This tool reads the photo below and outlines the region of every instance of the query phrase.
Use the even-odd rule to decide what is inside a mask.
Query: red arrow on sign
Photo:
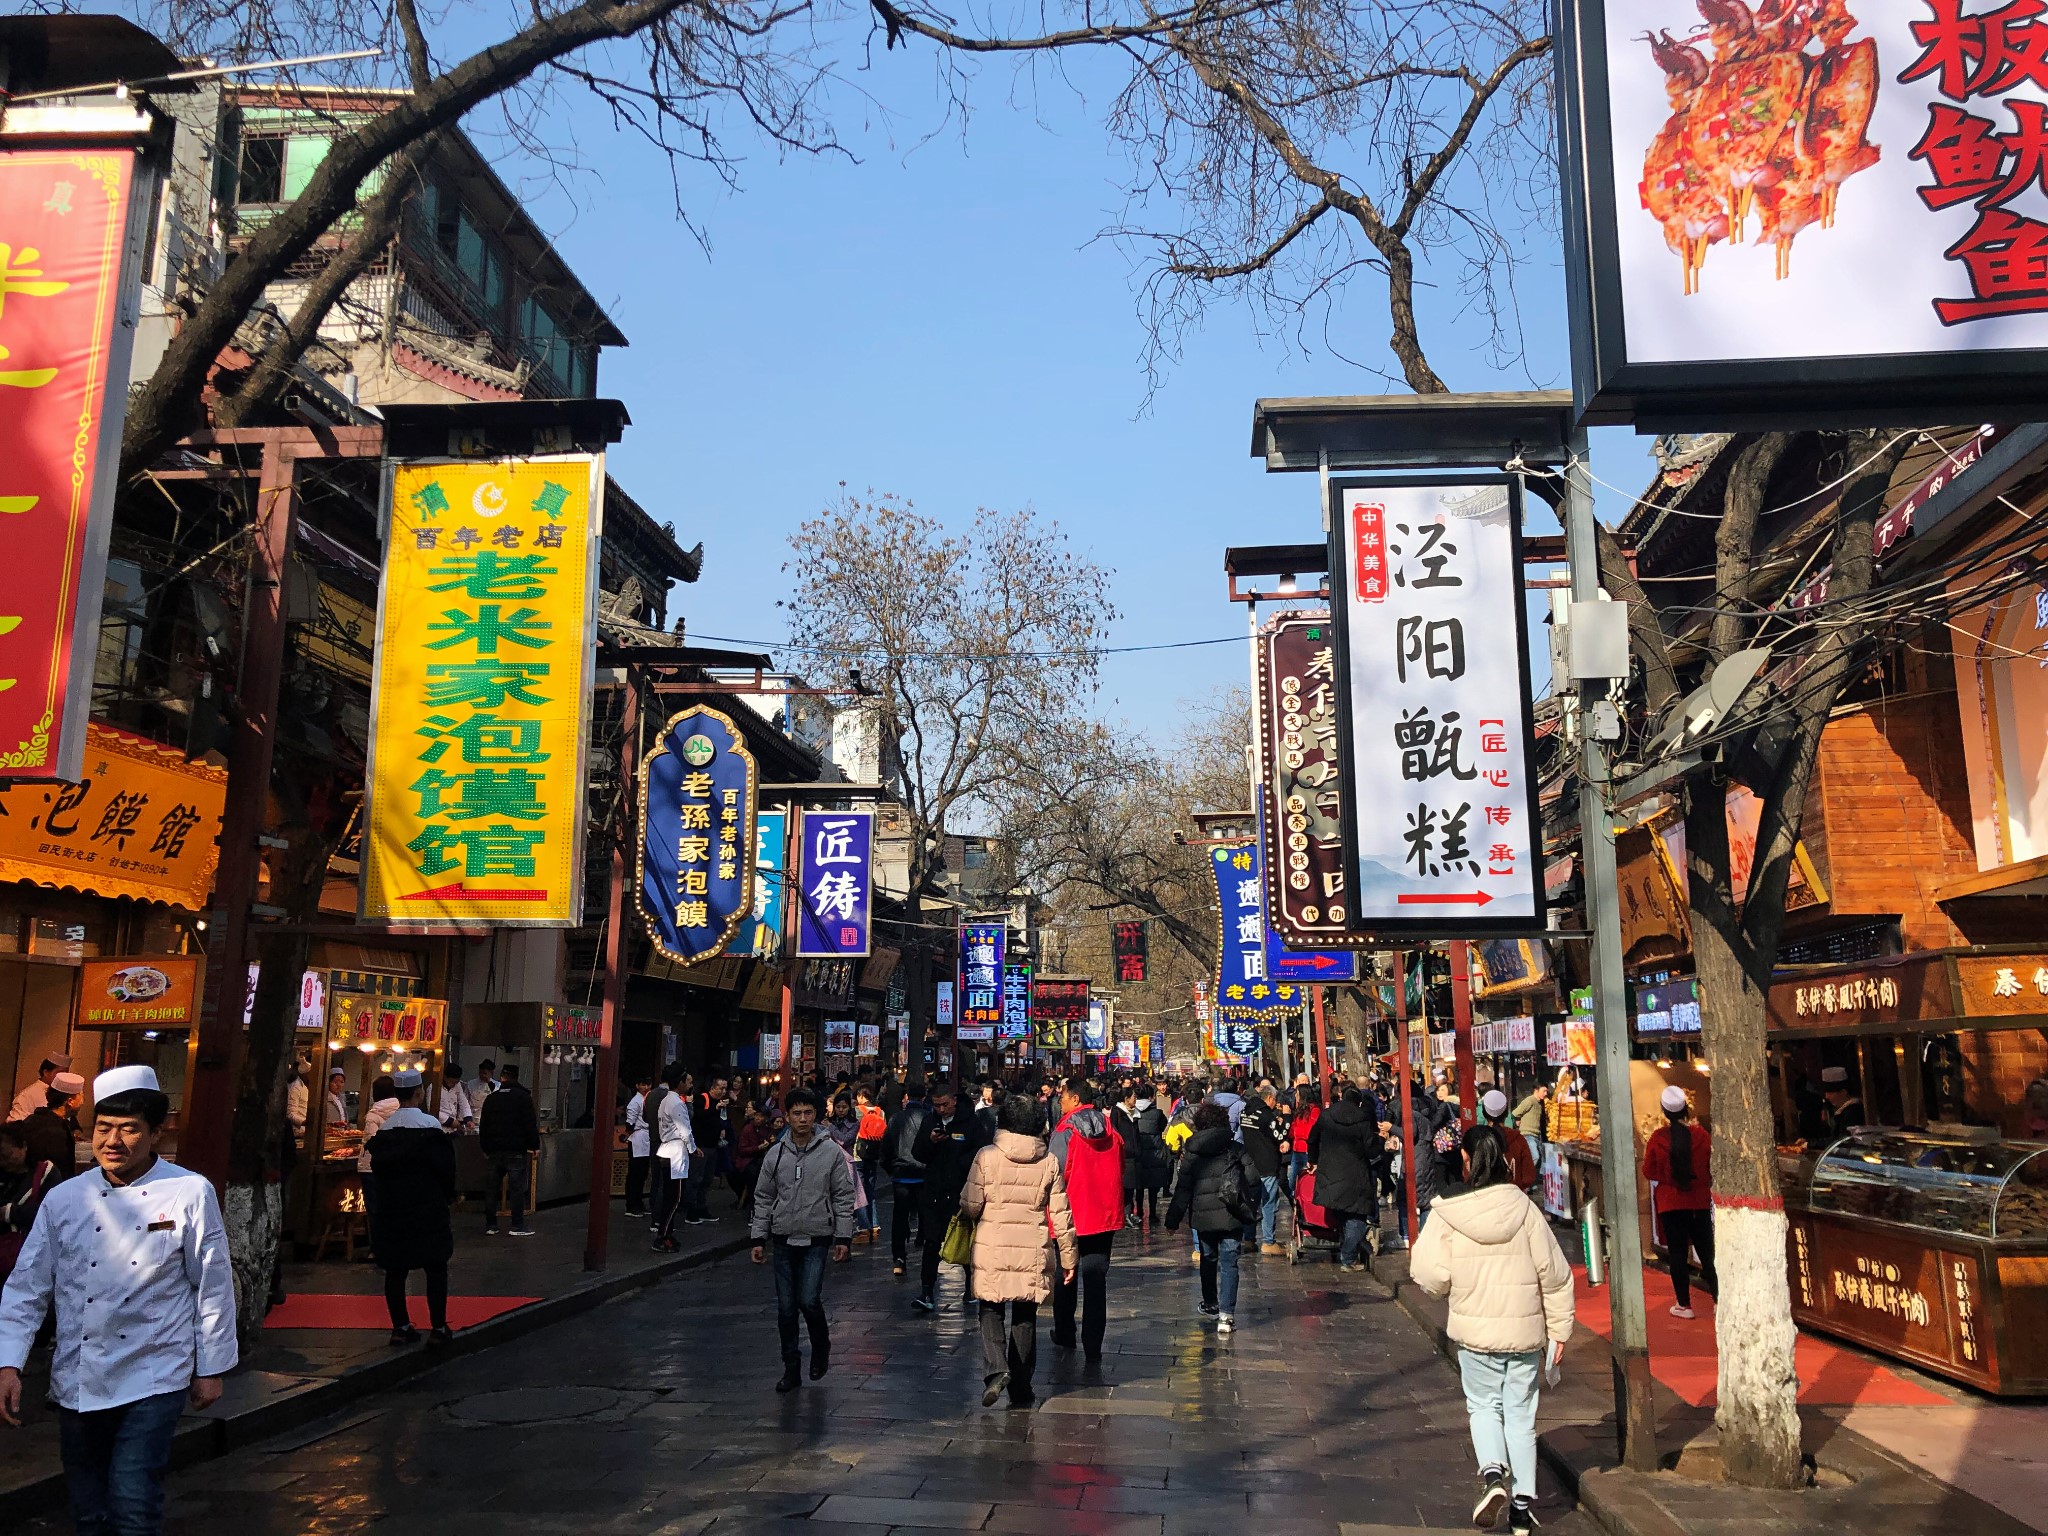
[[[545,901],[550,893],[544,889],[524,890],[492,890],[468,889],[458,883],[402,896],[403,901],[450,899],[514,901]]]
[[[1399,904],[1469,904],[1484,905],[1494,899],[1485,891],[1470,893],[1402,893],[1397,898]]]

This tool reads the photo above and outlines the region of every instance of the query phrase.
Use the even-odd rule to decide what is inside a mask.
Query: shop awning
[[[1981,871],[1936,885],[1933,891],[1936,901],[1942,903],[1979,897],[2048,896],[2048,855]]]

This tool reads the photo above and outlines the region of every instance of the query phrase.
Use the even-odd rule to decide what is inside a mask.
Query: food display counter
[[[1939,1134],[1870,1128],[1844,1136],[1813,1160],[1809,1178],[1786,1185],[1792,1306],[1796,1322],[1968,1384],[2001,1395],[2048,1393],[2048,1143],[1998,1140],[1995,1132]]]

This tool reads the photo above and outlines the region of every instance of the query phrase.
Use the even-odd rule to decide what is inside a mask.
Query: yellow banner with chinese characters
[[[367,811],[359,906],[362,919],[442,926],[576,926],[581,919],[585,762],[594,642],[597,539],[601,531],[603,470],[601,455],[471,462],[419,461],[387,464],[385,498],[387,537],[377,619]]]
[[[218,855],[217,835],[226,795],[226,772],[203,762],[186,762],[179,751],[93,722],[86,729],[82,779],[76,783],[0,785],[0,881],[24,880],[99,894],[162,902],[197,911],[208,907]]]

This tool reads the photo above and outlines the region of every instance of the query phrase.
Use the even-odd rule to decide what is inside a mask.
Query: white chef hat
[[[1848,1079],[1846,1068],[1838,1066],[1831,1066],[1823,1069],[1821,1076],[1821,1080],[1824,1085],[1835,1086],[1846,1086]]]
[[[1675,1114],[1683,1112],[1687,1106],[1687,1097],[1683,1089],[1675,1085],[1664,1087],[1660,1096],[1660,1104],[1666,1113]]]
[[[91,1098],[96,1105],[118,1094],[137,1091],[162,1092],[154,1068],[140,1064],[116,1067],[100,1074],[93,1081]]]
[[[1480,1099],[1481,1107],[1488,1119],[1497,1120],[1506,1114],[1508,1107],[1507,1096],[1497,1088],[1489,1091]]]

